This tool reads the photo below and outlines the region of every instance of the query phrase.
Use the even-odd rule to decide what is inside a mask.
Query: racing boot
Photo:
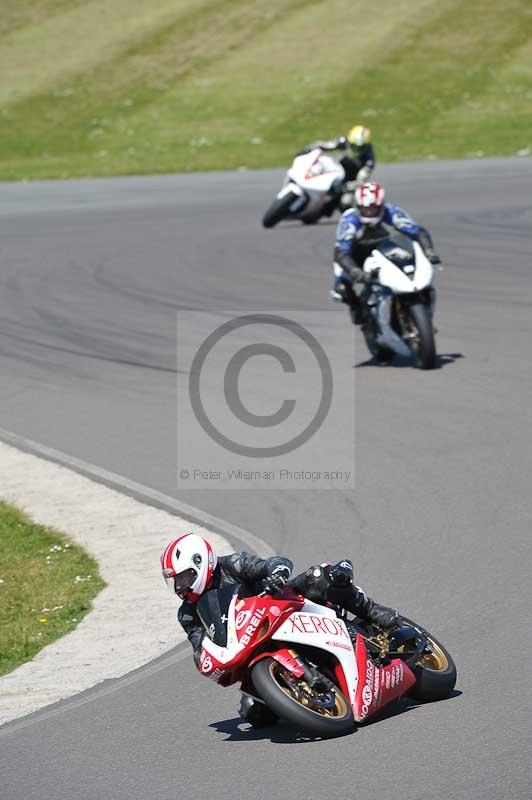
[[[362,325],[366,319],[365,305],[360,299],[354,290],[352,286],[343,279],[336,279],[333,288],[330,293],[333,300],[337,302],[342,302],[348,305],[352,323],[355,325]]]
[[[333,288],[330,292],[332,299],[336,302],[348,302],[347,296],[348,292],[348,286],[344,280],[340,278],[335,278]]]
[[[366,320],[366,312],[364,304],[360,300],[359,298],[355,298],[357,299],[349,304],[349,308],[351,319],[353,325],[361,325],[368,320]]]
[[[339,203],[339,208],[342,213],[348,209],[354,207],[354,194],[358,184],[356,180],[352,180],[354,181],[349,181],[344,184],[344,190]]]
[[[260,728],[272,726],[277,722],[278,718],[265,704],[255,700],[248,695],[242,694],[239,709],[239,714],[242,719],[250,723],[253,728]]]
[[[371,609],[367,614],[366,619],[370,623],[382,628],[390,628],[395,626],[401,624],[401,618],[397,610],[392,608],[383,606],[373,602]]]
[[[341,200],[344,189],[344,184],[342,181],[338,181],[335,185],[332,186],[329,192],[330,197],[322,208],[322,214],[330,218],[336,209],[343,211],[341,207]]]

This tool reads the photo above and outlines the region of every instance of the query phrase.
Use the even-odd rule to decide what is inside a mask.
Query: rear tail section
[[[362,722],[375,713],[408,691],[415,684],[416,679],[413,673],[405,663],[399,659],[393,659],[390,664],[382,667],[377,666],[369,656],[363,638],[359,635],[356,643],[355,654],[359,679],[355,695],[354,714],[356,722]]]

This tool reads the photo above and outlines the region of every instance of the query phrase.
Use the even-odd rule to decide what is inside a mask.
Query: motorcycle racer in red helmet
[[[418,242],[431,264],[441,264],[441,259],[435,251],[431,236],[427,229],[421,226],[402,208],[385,202],[385,190],[380,184],[373,182],[363,184],[356,189],[354,197],[354,206],[343,213],[337,227],[334,255],[334,285],[331,294],[334,300],[345,302],[349,307],[353,323],[358,324],[364,322],[364,308],[359,296],[353,287],[357,283],[363,284],[372,280],[362,269],[364,261],[371,251],[378,226],[382,223],[393,227],[410,238]]]
[[[195,607],[196,603],[205,592],[232,584],[240,584],[240,591],[247,596],[266,592],[274,595],[287,585],[314,602],[331,603],[354,614],[360,618],[384,627],[390,627],[399,622],[398,612],[394,609],[378,605],[353,583],[352,562],[347,560],[332,564],[315,565],[291,579],[293,565],[289,558],[278,556],[265,559],[242,551],[218,558],[207,540],[195,533],[187,533],[169,543],[163,552],[161,558],[162,574],[169,588],[183,600],[178,612],[178,620],[185,631],[193,649],[193,657],[198,670],[202,642],[206,632]],[[263,703],[255,703],[249,696],[243,695],[239,710],[242,717],[257,727],[273,723],[277,719]]]

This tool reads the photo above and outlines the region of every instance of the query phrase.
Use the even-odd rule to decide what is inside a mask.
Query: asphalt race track
[[[439,369],[425,373],[399,365],[379,367],[369,361],[361,336],[354,351],[346,311],[328,301],[334,225],[326,222],[313,227],[285,224],[264,232],[258,221],[280,184],[280,171],[35,184],[2,185],[0,193],[0,426],[176,497],[254,532],[275,549],[292,555],[299,569],[311,561],[353,555],[360,584],[375,598],[397,606],[441,637],[455,657],[459,673],[455,696],[439,704],[403,707],[347,737],[330,741],[298,741],[287,727],[249,733],[236,719],[237,692],[201,679],[189,658],[139,671],[134,678],[58,706],[53,715],[42,712],[0,730],[1,800],[171,800],[178,798],[333,800],[526,800],[531,796],[530,621],[530,534],[532,282],[531,278],[532,162],[529,158],[379,167],[378,176],[395,200],[431,229],[445,266],[437,275]],[[348,370],[356,371],[357,491],[175,491],[175,363],[176,309],[205,307],[223,310],[322,309]],[[331,460],[352,444],[339,439],[327,443]],[[131,597],[131,614],[142,599]]]

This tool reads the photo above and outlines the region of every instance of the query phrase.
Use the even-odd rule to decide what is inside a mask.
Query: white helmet
[[[209,543],[198,534],[188,533],[172,541],[165,549],[161,557],[162,574],[169,588],[184,599],[195,602],[208,587],[211,582],[217,563],[217,557]]]
[[[371,182],[360,185],[355,192],[355,205],[362,223],[368,225],[375,225],[379,223],[383,217],[384,213],[384,208],[385,190],[377,183]]]

